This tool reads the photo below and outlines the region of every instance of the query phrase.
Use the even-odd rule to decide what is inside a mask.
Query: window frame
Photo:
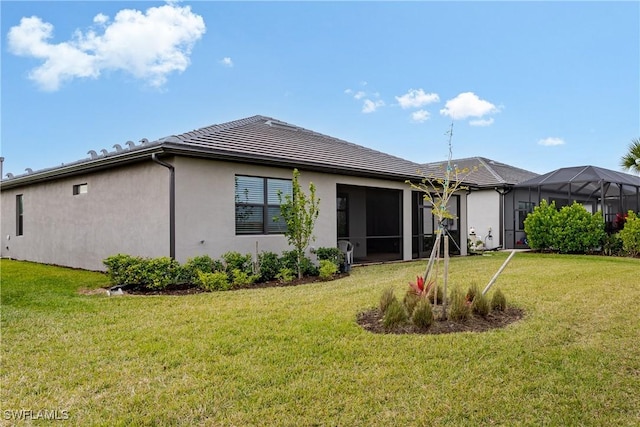
[[[235,227],[235,235],[239,236],[258,235],[268,235],[285,234],[286,230],[286,224],[274,227],[277,223],[269,213],[271,209],[278,208],[278,216],[281,203],[270,203],[269,196],[271,194],[270,190],[276,182],[287,182],[291,187],[291,195],[293,194],[292,189],[292,179],[261,176],[235,174],[234,179],[234,193]],[[240,202],[238,192],[238,178],[261,179],[262,203],[252,202]],[[242,224],[238,220],[240,208],[256,208],[261,210],[261,231],[254,230],[244,231],[239,229],[239,224]]]
[[[88,185],[85,181],[85,183],[78,184],[74,184],[73,187],[72,193],[74,196],[78,195],[82,195],[88,193]]]
[[[17,194],[16,197],[16,236],[20,236],[24,235],[24,201],[23,194]]]

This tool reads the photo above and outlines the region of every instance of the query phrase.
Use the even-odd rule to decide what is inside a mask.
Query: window
[[[16,195],[16,236],[22,236],[23,234],[23,195]]]
[[[348,215],[348,195],[345,193],[339,193],[336,200],[337,206],[337,228],[338,238],[349,238]]]
[[[518,204],[518,209],[516,210],[517,214],[517,222],[518,226],[517,230],[524,230],[524,222],[529,213],[533,212],[536,203],[531,202],[527,202],[519,201]]]
[[[73,195],[75,195],[86,194],[88,191],[88,184],[86,183],[82,183],[84,184],[79,184],[73,185]]]
[[[278,194],[282,193],[282,197],[292,194],[292,180],[245,176],[235,176],[235,202],[236,234],[277,234],[286,232],[286,224],[281,217],[277,222],[274,218],[280,216],[280,204]]]

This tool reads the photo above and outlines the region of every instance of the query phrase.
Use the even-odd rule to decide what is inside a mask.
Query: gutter
[[[173,165],[162,161],[157,158],[157,153],[151,153],[151,160],[156,163],[169,169],[170,173],[169,196],[169,248],[170,258],[175,260],[175,169]]]

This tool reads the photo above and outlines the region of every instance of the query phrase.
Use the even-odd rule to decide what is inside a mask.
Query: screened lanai
[[[557,208],[571,204],[575,201],[581,204],[591,213],[602,211],[608,231],[613,231],[616,226],[616,218],[618,214],[623,215],[630,210],[640,213],[640,177],[634,175],[593,166],[562,168],[530,179],[514,186],[512,190],[505,199],[505,241],[507,248],[526,247],[526,237],[524,231],[524,219],[544,198],[548,203],[555,202]]]

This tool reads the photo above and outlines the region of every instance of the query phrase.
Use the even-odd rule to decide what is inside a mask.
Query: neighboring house
[[[616,216],[625,214],[630,210],[640,213],[640,177],[634,175],[593,166],[579,166],[562,168],[533,178],[514,186],[514,190],[505,197],[505,223],[513,225],[506,232],[506,248],[527,248],[527,243],[524,228],[524,219],[544,198],[548,203],[555,202],[557,209],[575,202],[581,203],[590,213],[602,211],[607,229],[613,232],[616,228]]]
[[[424,240],[425,230],[418,234],[418,222],[424,222],[424,211],[419,208],[422,198],[404,182],[419,179],[418,164],[263,116],[253,117],[211,126],[137,145],[129,141],[124,148],[114,144],[115,151],[89,152],[90,158],[61,166],[9,177],[1,183],[2,240],[0,256],[94,270],[104,270],[102,259],[120,253],[150,257],[171,256],[182,262],[197,255],[208,254],[215,258],[228,251],[254,254],[261,251],[279,252],[289,249],[281,224],[272,219],[279,213],[278,191],[291,192],[292,168],[300,169],[302,186],[306,191],[311,180],[316,186],[321,209],[315,228],[315,247],[335,247],[339,239],[353,242],[355,262],[407,260],[428,255],[419,242]],[[466,243],[466,193],[454,195],[458,218],[453,225],[459,232],[458,239]],[[460,252],[466,255],[466,244]]]
[[[506,230],[513,228],[509,222],[505,222],[505,213],[504,202],[505,196],[519,183],[535,177],[539,174],[482,157],[470,157],[472,158],[455,159],[451,161],[453,167],[461,171],[460,176],[468,188],[466,217],[469,228],[469,239],[481,240],[483,249],[505,248],[504,238]],[[436,162],[423,165],[423,170],[426,175],[441,176],[446,167],[447,162]],[[432,222],[429,227],[435,226]]]

